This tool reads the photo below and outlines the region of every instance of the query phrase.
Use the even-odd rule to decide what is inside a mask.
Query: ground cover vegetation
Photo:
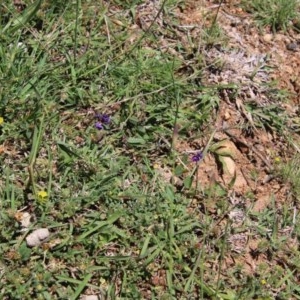
[[[297,36],[299,20],[299,3],[295,1],[191,1],[169,0],[160,1],[118,0],[109,1],[5,0],[0,3],[0,173],[0,299],[299,299],[299,234],[299,121],[296,100],[300,91],[288,89],[276,76],[276,58],[263,48],[253,51],[248,46],[246,38],[253,35],[262,36],[267,44],[277,34]],[[292,77],[290,82],[296,87],[297,78]],[[265,12],[271,6],[271,14]]]

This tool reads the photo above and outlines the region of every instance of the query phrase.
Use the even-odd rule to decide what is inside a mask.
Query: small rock
[[[50,233],[48,229],[46,228],[42,228],[34,230],[31,234],[30,234],[26,237],[26,241],[28,246],[30,247],[39,246],[45,239],[49,237]]]
[[[80,299],[81,300],[101,300],[101,296],[99,295],[82,295]]]
[[[229,110],[226,109],[223,117],[225,121],[227,121],[231,118],[231,114],[230,114]]]
[[[24,228],[21,230],[27,230],[28,226],[29,228],[31,224],[31,215],[27,212],[18,211],[14,216],[17,221],[21,223],[21,226]]]
[[[21,221],[21,226],[25,228],[25,229],[29,227],[31,224],[31,216],[30,214],[25,212],[23,215],[23,217]]]
[[[263,40],[268,43],[270,43],[272,41],[273,37],[273,35],[271,34],[266,34],[263,36]]]
[[[298,44],[296,43],[290,43],[286,45],[287,50],[292,51],[297,51],[298,49]]]

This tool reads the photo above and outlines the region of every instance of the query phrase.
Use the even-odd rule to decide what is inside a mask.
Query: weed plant
[[[299,5],[299,0],[284,1],[286,0],[255,0],[253,1],[243,1],[243,5],[249,12],[253,13],[258,22],[262,27],[269,26],[273,32],[281,30],[287,31],[285,30],[292,25],[292,21],[295,21],[299,19],[299,11],[298,13]]]

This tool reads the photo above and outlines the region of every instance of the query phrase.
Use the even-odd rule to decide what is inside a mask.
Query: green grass
[[[242,1],[243,5],[249,12],[253,13],[255,17],[258,22],[262,27],[269,26],[272,31],[275,32],[281,30],[285,31],[290,27],[292,27],[292,21],[297,22],[299,19],[299,0],[284,1],[286,0],[255,0],[253,1]]]
[[[285,162],[279,161],[278,164],[277,170],[280,175],[281,176],[283,181],[290,187],[290,196],[294,195],[298,200],[300,196],[300,192],[299,187],[300,187],[299,176],[300,172],[299,165],[299,155],[297,152],[289,161]]]
[[[289,262],[284,266],[278,264],[271,275],[268,263],[262,262],[254,275],[246,272],[242,264],[235,264],[227,270],[225,264],[229,256],[239,262],[243,254],[233,252],[228,239],[235,231],[227,214],[236,206],[230,203],[228,190],[222,184],[203,188],[200,180],[194,185],[201,164],[191,163],[191,156],[183,146],[205,138],[204,155],[215,154],[212,141],[216,132],[212,125],[220,104],[220,91],[229,86],[205,86],[201,81],[205,67],[204,58],[199,53],[193,57],[190,46],[182,45],[179,38],[175,48],[181,56],[162,50],[158,35],[150,30],[146,32],[132,28],[136,5],[143,1],[111,1],[110,7],[102,1],[78,1],[63,4],[59,1],[36,1],[20,15],[9,0],[0,4],[0,115],[4,121],[0,126],[1,164],[0,197],[0,288],[2,299],[76,299],[85,294],[102,295],[103,299],[261,299],[300,297],[295,275],[299,262],[297,249],[286,249]],[[289,237],[282,236],[280,229],[295,225],[288,202],[278,213],[275,206],[255,214],[245,210],[246,222],[242,227],[261,240],[260,255],[273,255],[272,263],[280,257]],[[28,248],[25,235],[37,228],[49,228],[51,236],[40,247]],[[222,34],[215,22],[206,45],[212,47]],[[257,109],[257,119],[277,130],[285,126],[278,118],[266,123]],[[103,130],[96,129],[97,114],[109,115],[111,122],[102,122]],[[24,229],[20,224],[24,211],[31,214],[31,224]],[[171,13],[177,5],[176,1],[165,1],[164,11]],[[159,34],[171,34],[175,20],[167,19],[168,25]],[[278,112],[266,107],[268,119]],[[170,180],[160,171],[163,167],[171,173]],[[294,228],[294,236],[299,237],[299,228]],[[277,214],[283,217],[280,223]]]

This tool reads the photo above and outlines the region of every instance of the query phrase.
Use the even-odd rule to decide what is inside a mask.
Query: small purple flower
[[[106,114],[104,114],[100,117],[102,118],[100,119],[102,123],[107,124],[111,123],[110,122],[110,116]]]
[[[103,125],[99,122],[96,122],[95,124],[95,128],[99,130],[102,130],[103,129]]]
[[[202,152],[198,152],[192,156],[191,160],[194,162],[199,162],[203,157],[203,156]]]
[[[97,114],[96,113],[95,118],[99,120],[99,122],[103,123],[104,124],[109,124],[110,122],[110,116],[106,114]]]

